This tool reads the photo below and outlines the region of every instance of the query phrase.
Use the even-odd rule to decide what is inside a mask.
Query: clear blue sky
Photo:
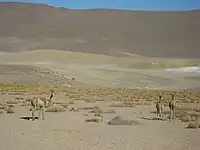
[[[29,2],[38,3],[47,4],[55,6],[70,8],[75,9],[79,9],[98,8],[122,9],[135,10],[165,10],[163,11],[170,10],[189,10],[200,9],[200,0],[11,0],[17,2],[17,1],[24,2]],[[9,0],[0,0],[0,2],[11,1]]]

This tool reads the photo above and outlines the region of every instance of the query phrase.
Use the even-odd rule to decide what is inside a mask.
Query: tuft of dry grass
[[[198,112],[200,112],[200,108],[194,108],[193,111]]]
[[[20,106],[31,106],[31,103],[26,101],[22,102]]]
[[[70,106],[71,105],[75,104],[74,101],[70,100],[72,101],[69,101]]]
[[[109,107],[125,107],[125,104],[115,103],[113,103],[108,106]]]
[[[180,119],[182,122],[188,122],[192,121],[192,117],[189,115],[183,115],[185,116],[181,116]]]
[[[89,98],[84,98],[83,100],[88,103],[95,103],[97,101],[93,100],[90,96]]]
[[[90,122],[95,123],[101,123],[103,121],[102,118],[92,118],[90,119],[86,119],[85,122],[88,123]]]
[[[72,107],[72,109],[71,107],[69,111],[72,112],[79,112],[79,108]]]
[[[1,103],[0,104],[0,110],[6,109],[5,108],[5,104]]]
[[[0,110],[6,109],[5,108],[5,106],[1,105],[0,106]]]
[[[8,107],[6,110],[7,114],[11,114],[15,113],[15,111],[13,107]]]
[[[124,120],[121,116],[117,116],[115,117],[107,123],[109,124],[107,125],[141,125],[141,123],[137,121],[133,120]]]
[[[200,123],[196,122],[190,122],[187,127],[189,129],[195,129],[200,128]]]
[[[102,109],[97,106],[93,107],[92,106],[91,110],[87,111],[90,113],[102,113],[103,112]]]
[[[5,112],[2,110],[0,110],[0,114],[3,114]]]
[[[114,109],[106,109],[108,110],[104,110],[102,113],[115,114],[116,113]]]
[[[15,97],[15,100],[24,100],[24,98],[22,97]]]
[[[15,105],[14,104],[10,104],[8,105],[7,106],[7,107],[14,108],[15,108]]]
[[[17,101],[13,100],[9,100],[5,103],[9,104],[13,104],[14,105],[20,103]]]
[[[65,112],[67,110],[65,108],[57,105],[53,105],[53,106],[47,108],[46,111],[47,112]]]

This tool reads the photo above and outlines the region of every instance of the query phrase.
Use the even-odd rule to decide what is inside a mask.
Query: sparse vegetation
[[[6,111],[8,114],[12,114],[16,112],[15,111],[13,107],[8,107],[6,110]]]
[[[121,118],[123,117],[119,116],[114,117],[110,122],[109,120],[108,125],[139,125],[142,123],[137,122],[139,121],[131,120],[125,120]]]
[[[6,109],[5,108],[5,104],[1,103],[0,104],[0,110]]]
[[[67,110],[65,108],[57,105],[53,105],[53,106],[47,108],[46,111],[47,112],[65,112]]]
[[[101,123],[103,121],[102,118],[92,118],[90,119],[86,119],[85,122],[88,123],[90,122],[95,123]]]
[[[195,129],[200,128],[200,123],[196,122],[190,122],[187,127],[187,128],[191,129]]]
[[[5,103],[9,104],[13,104],[14,105],[20,103],[18,101],[14,100],[10,100]]]
[[[0,114],[3,114],[5,112],[2,110],[0,110]]]

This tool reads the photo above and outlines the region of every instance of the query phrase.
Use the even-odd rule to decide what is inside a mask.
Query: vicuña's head
[[[54,92],[53,88],[52,90],[51,88],[50,93],[53,94]]]

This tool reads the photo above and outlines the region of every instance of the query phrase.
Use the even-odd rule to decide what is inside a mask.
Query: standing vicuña
[[[163,119],[163,110],[164,112],[163,108],[164,110],[164,105],[162,100],[162,96],[159,96],[159,100],[156,104],[156,108],[157,112],[156,110],[157,116],[157,118],[162,119]]]
[[[170,113],[169,119],[174,119],[175,117],[175,107],[176,109],[175,97],[173,93],[172,95],[172,99],[169,103],[169,107]]]
[[[35,119],[35,112],[38,108],[39,112],[38,118],[40,118],[41,112],[42,110],[42,118],[44,121],[44,114],[45,108],[49,106],[51,103],[52,97],[53,99],[54,93],[52,89],[51,92],[50,97],[47,101],[45,98],[35,97],[31,99],[31,105],[32,117],[34,121]]]

